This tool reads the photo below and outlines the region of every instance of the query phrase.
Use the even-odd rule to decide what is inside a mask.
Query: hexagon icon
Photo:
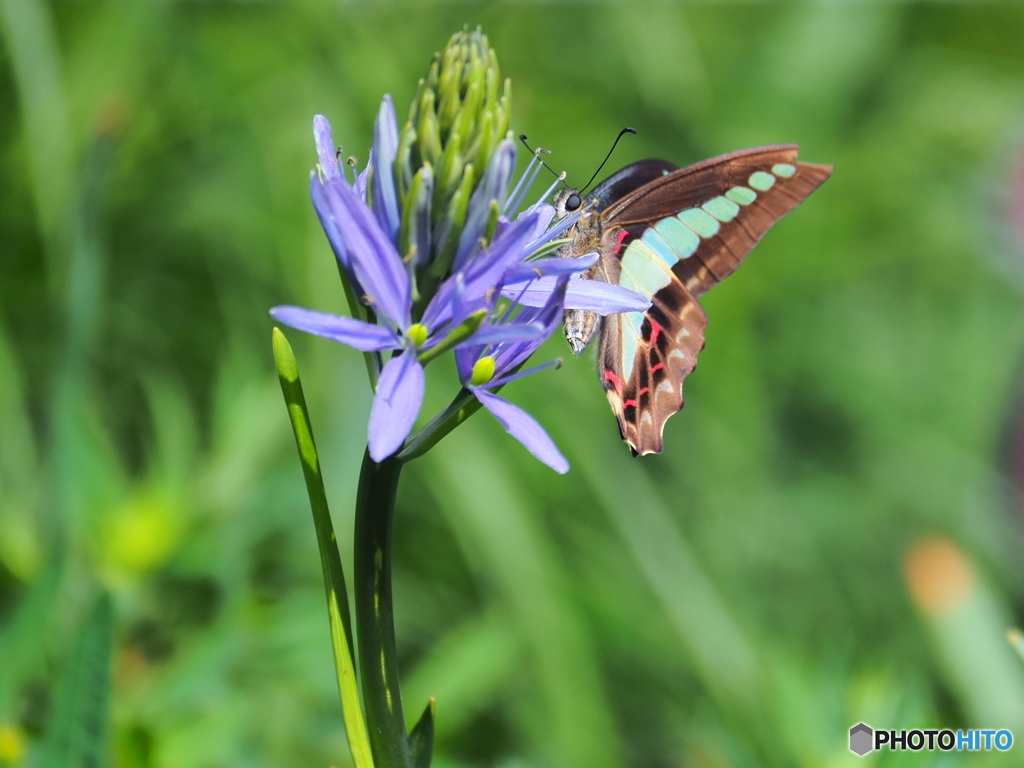
[[[873,750],[873,728],[862,722],[850,728],[849,735],[849,749],[859,756],[863,756]]]

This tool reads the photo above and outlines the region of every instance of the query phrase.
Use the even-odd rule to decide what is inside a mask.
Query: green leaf
[[[409,745],[414,768],[430,768],[434,738],[434,726],[435,700],[431,698],[417,723],[411,732],[409,738]]]
[[[107,748],[109,715],[113,612],[109,595],[103,594],[83,628],[56,689],[53,720],[44,745],[42,767],[47,768],[100,768],[109,764]]]
[[[373,768],[368,735],[361,706],[354,662],[351,621],[345,579],[328,506],[315,444],[294,354],[283,333],[277,327],[272,332],[274,354],[281,386],[295,437],[309,496],[322,566],[334,656],[344,721],[350,749],[356,768]]]

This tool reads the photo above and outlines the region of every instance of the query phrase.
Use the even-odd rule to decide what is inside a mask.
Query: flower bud
[[[399,138],[396,173],[404,218],[415,212],[417,221],[430,221],[430,238],[417,238],[419,246],[428,239],[430,254],[416,253],[416,265],[420,268],[430,266],[430,274],[437,280],[448,273],[465,225],[469,201],[485,176],[496,150],[508,131],[511,94],[510,81],[501,79],[497,58],[480,29],[464,30],[452,36],[443,52],[435,54],[426,77],[421,80],[411,103],[408,120]],[[422,182],[425,174],[433,183],[425,187]]]

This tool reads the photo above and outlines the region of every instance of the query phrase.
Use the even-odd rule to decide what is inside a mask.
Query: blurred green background
[[[1024,764],[1022,744],[1005,755],[877,753],[861,762],[847,750],[847,728],[861,720],[878,727],[1009,728],[1024,740],[1024,667],[1004,638],[1024,612],[1021,484],[1024,480],[1024,225],[1024,83],[1022,5],[494,4],[0,0],[0,766],[34,765],[54,713],[54,691],[97,594],[109,589],[116,614],[110,754],[115,767],[347,766],[313,526],[271,358],[268,307],[285,302],[344,312],[335,264],[308,199],[313,113],[327,114],[347,152],[364,160],[380,95],[393,94],[400,116],[430,58],[462,24],[483,24],[513,85],[513,128],[553,151],[552,164],[584,182],[622,125],[640,130],[617,149],[614,165],[654,155],[684,164],[751,145],[799,141],[802,159],[836,165],[835,177],[771,232],[736,276],[707,296],[707,347],[686,386],[688,407],[668,423],[664,455],[633,460],[621,442],[589,357],[515,384],[504,392],[546,425],[574,467],[562,478],[535,461],[490,418],[475,417],[404,474],[396,523],[396,610],[407,716],[437,697],[437,766],[707,767]],[[345,563],[350,563],[351,507],[371,396],[357,352],[290,331],[304,378]],[[431,371],[426,416],[448,403],[456,381],[443,366]],[[540,355],[569,357],[558,337]]]

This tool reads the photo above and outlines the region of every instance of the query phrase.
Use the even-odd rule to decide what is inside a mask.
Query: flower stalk
[[[585,309],[600,315],[648,308],[648,299],[617,286],[577,278],[597,261],[597,253],[567,259],[550,256],[580,214],[554,222],[555,209],[541,198],[516,214],[541,164],[535,156],[518,184],[512,184],[517,146],[508,131],[511,90],[484,35],[477,30],[454,34],[444,52],[436,55],[413,100],[405,127],[400,131],[390,97],[382,98],[367,168],[355,176],[339,162],[329,121],[318,114],[312,124],[319,163],[310,178],[310,195],[342,276],[352,315],[340,316],[296,306],[273,307],[271,317],[285,325],[347,345],[364,354],[374,394],[356,500],[354,542],[354,605],[362,696],[356,682],[352,633],[345,582],[295,360],[282,333],[274,329],[274,355],[302,463],[317,534],[345,724],[356,768],[429,768],[434,729],[434,706],[431,700],[411,734],[406,732],[399,680],[392,596],[392,536],[398,483],[404,464],[429,450],[475,412],[483,407],[534,456],[559,473],[567,472],[569,463],[536,419],[496,393],[513,381],[554,364],[523,368],[530,357],[560,324],[565,309]],[[414,433],[424,399],[424,365],[448,353],[454,357],[462,387],[449,406]]]
[[[392,534],[395,502],[402,463],[396,456],[376,463],[367,451],[362,464],[356,500],[354,561],[355,585],[354,600],[359,646],[359,661],[362,672],[363,700],[366,710],[370,745],[378,768],[412,768],[401,697],[394,626],[392,591]]]

